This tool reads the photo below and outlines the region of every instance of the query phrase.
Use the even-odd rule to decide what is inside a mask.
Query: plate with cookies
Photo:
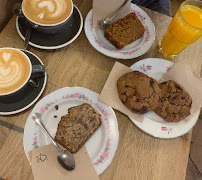
[[[111,107],[98,101],[98,94],[88,89],[81,87],[67,87],[65,88],[59,89],[47,95],[38,102],[30,114],[27,120],[24,131],[24,149],[28,160],[30,161],[29,153],[28,152],[39,147],[47,145],[51,143],[50,139],[34,121],[32,118],[32,113],[38,113],[42,116],[42,120],[45,126],[51,135],[58,143],[73,153],[78,152],[80,148],[85,145],[97,173],[99,175],[104,172],[111,163],[117,150],[119,139],[119,133],[117,120],[114,112]]]
[[[130,67],[133,71],[125,74],[120,77],[117,82],[118,93],[121,104],[122,102],[133,114],[130,116],[128,115],[132,122],[142,130],[148,134],[158,138],[166,139],[170,139],[179,137],[186,134],[193,128],[197,121],[199,116],[200,110],[196,109],[195,113],[191,114],[193,107],[193,100],[191,96],[185,88],[180,84],[174,81],[169,79],[166,81],[161,79],[166,72],[170,70],[174,63],[163,59],[155,58],[148,58],[137,62]],[[135,116],[136,114],[141,116]],[[134,114],[133,118],[131,116]]]
[[[86,36],[93,47],[98,51],[105,55],[113,58],[122,59],[131,59],[142,55],[147,52],[153,43],[155,39],[155,27],[152,21],[146,12],[136,5],[131,3],[131,13],[126,16],[122,19],[117,20],[108,26],[105,30],[101,29],[97,29],[93,28],[92,13],[92,9],[88,14],[86,18],[84,27]]]

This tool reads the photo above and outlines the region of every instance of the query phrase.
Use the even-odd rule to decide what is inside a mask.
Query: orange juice
[[[183,3],[180,8],[175,15],[168,28],[163,37],[163,38],[159,44],[159,51],[166,57],[174,57],[184,49],[192,43],[202,36],[202,10],[198,7],[191,5],[187,4],[186,5],[187,1],[184,6]]]

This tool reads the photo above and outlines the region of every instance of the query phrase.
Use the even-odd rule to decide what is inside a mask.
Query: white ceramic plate
[[[155,137],[165,139],[169,139],[176,138],[185,134],[191,130],[196,123],[197,122],[200,111],[200,109],[193,118],[187,122],[183,120],[179,122],[176,123],[172,122],[168,122],[164,120],[159,116],[155,113],[153,111],[145,114],[144,116],[144,120],[142,123],[132,118],[130,118],[134,124],[138,126],[140,129],[149,134]],[[151,77],[152,77],[158,81],[166,72],[170,70],[170,69],[174,64],[174,63],[163,59],[155,58],[147,58],[149,59],[144,59],[132,65],[131,68],[132,70],[136,70],[144,73]]]
[[[124,59],[131,59],[140,56],[148,51],[155,39],[155,27],[153,23],[147,13],[140,8],[134,4],[131,4],[131,12],[135,12],[137,16],[140,20],[145,28],[145,32],[141,38],[126,46],[122,49],[121,50],[117,50],[104,36],[104,31],[100,29],[94,29],[92,25],[92,10],[89,12],[85,20],[85,25],[84,27],[86,36],[93,47],[98,51],[102,53],[107,56],[115,58]]]
[[[68,108],[79,105],[85,103],[91,104],[95,111],[101,115],[102,124],[90,138],[85,144],[90,157],[97,173],[99,176],[110,165],[112,161],[118,146],[119,136],[118,126],[116,117],[114,112],[111,107],[98,101],[98,94],[88,89],[80,87],[71,87],[67,88],[63,88],[55,91],[51,93],[39,101],[34,108],[30,114],[27,120],[24,131],[24,147],[25,153],[29,161],[28,152],[33,149],[46,145],[50,144],[51,142],[48,137],[38,125],[34,121],[31,117],[33,113],[37,112],[41,114],[43,122],[52,136],[55,137],[57,126],[62,116],[68,113],[67,112]],[[59,110],[56,110],[55,105],[59,106]],[[57,115],[57,118],[53,117]]]

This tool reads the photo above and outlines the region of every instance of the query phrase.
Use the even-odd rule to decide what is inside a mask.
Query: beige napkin
[[[107,17],[111,17],[116,10],[123,4],[125,0],[93,0],[93,28],[101,28],[97,25],[97,21],[100,20],[101,20]],[[124,17],[128,14],[130,13],[130,6],[131,2],[129,1],[120,11],[114,19],[113,22],[118,19],[120,19]]]
[[[173,80],[177,82],[183,86],[185,88],[192,98],[193,103],[192,101],[191,115],[188,116],[185,120],[187,121],[191,119],[195,114],[202,106],[202,79],[192,72],[192,70],[182,62],[178,61],[167,73],[166,72],[160,81],[161,82],[162,82],[166,80]],[[133,70],[128,67],[118,62],[116,62],[108,78],[100,95],[98,99],[102,102],[103,102],[125,114],[130,117],[138,121],[142,122],[144,119],[144,115],[135,114],[127,108],[124,105],[119,98],[117,90],[117,81],[119,77],[128,72],[130,72]]]
[[[65,169],[61,167],[57,160],[57,150],[53,144],[51,144],[33,150],[29,152],[31,163],[33,175],[35,180],[47,180],[45,179],[52,180],[82,180],[80,179],[87,180],[99,180],[99,178],[94,168],[92,163],[85,146],[82,147],[74,156],[76,164],[76,168],[72,171],[65,170]]]

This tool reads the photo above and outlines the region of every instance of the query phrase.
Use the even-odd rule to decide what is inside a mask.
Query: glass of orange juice
[[[159,52],[160,52],[166,57],[174,58],[179,53],[202,36],[202,1],[198,0],[189,0],[183,2],[172,20],[162,39],[159,43]]]

